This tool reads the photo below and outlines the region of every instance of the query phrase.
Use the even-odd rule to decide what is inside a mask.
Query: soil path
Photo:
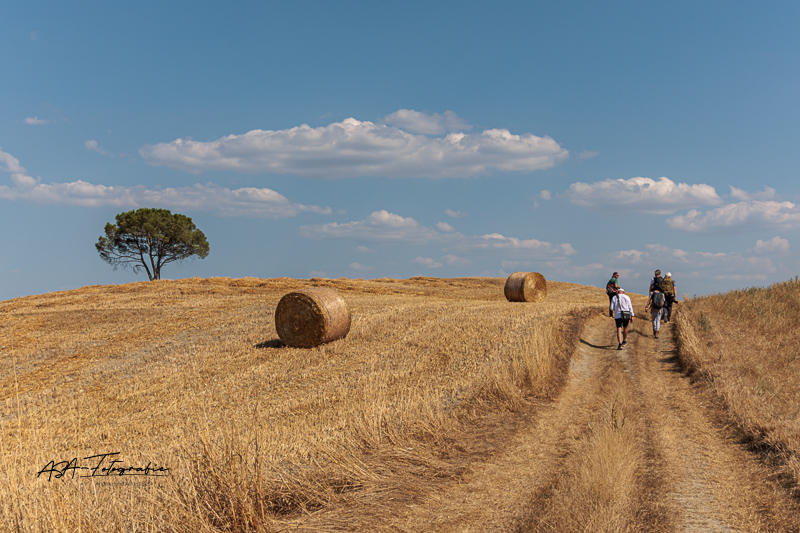
[[[462,479],[441,486],[436,493],[423,496],[417,505],[392,510],[391,524],[383,523],[378,529],[396,531],[660,531],[706,532],[711,531],[800,531],[796,504],[771,480],[770,473],[725,427],[714,403],[680,371],[671,323],[663,326],[659,340],[653,338],[649,321],[636,321],[624,350],[617,350],[613,320],[599,316],[587,322],[571,364],[569,380],[556,400],[533,408],[522,416],[527,419],[488,458],[470,466]]]

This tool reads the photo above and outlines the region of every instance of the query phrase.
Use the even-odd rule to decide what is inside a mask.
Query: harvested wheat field
[[[653,340],[647,320],[635,321],[626,350],[617,350],[613,320],[603,315],[609,300],[602,289],[547,280],[547,298],[533,305],[507,302],[502,278],[349,280],[233,279],[212,278],[97,286],[0,302],[0,528],[4,531],[220,531],[521,531],[800,531],[795,464],[778,444],[799,436],[784,424],[773,439],[754,440],[706,371],[716,339],[702,338],[694,312],[716,325],[704,300],[693,301]],[[287,348],[276,333],[275,309],[284,294],[312,287],[333,288],[345,301],[351,319],[346,337],[312,348]],[[676,347],[675,329],[692,352],[690,373]],[[631,295],[641,316],[646,297]],[[717,381],[729,375],[713,370]]]

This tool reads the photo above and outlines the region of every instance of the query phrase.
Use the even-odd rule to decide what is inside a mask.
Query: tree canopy
[[[194,256],[205,258],[209,252],[209,245],[204,234],[195,226],[190,217],[164,209],[152,208],[141,208],[116,215],[116,224],[107,223],[105,227],[105,235],[100,237],[95,246],[102,259],[112,265],[115,270],[120,266],[124,268],[131,267],[135,274],[144,269],[151,281],[161,279],[161,270],[164,265],[175,262],[179,262]]]

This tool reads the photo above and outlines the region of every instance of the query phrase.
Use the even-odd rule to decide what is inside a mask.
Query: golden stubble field
[[[377,280],[314,280],[212,278],[97,286],[0,302],[0,510],[0,521],[14,531],[270,531],[290,526],[303,517],[328,513],[330,524],[385,524],[391,519],[381,515],[382,503],[404,501],[412,505],[417,494],[460,476],[464,458],[481,451],[475,435],[529,404],[555,395],[563,381],[581,322],[608,305],[602,289],[549,281],[547,300],[538,304],[508,303],[503,296],[504,278]],[[280,347],[273,322],[277,301],[289,291],[312,286],[329,286],[340,292],[352,312],[352,327],[347,338],[311,350]],[[95,467],[99,455],[112,453],[100,467],[168,469],[168,476],[97,476],[98,470],[68,468],[60,479],[52,472],[72,466]]]

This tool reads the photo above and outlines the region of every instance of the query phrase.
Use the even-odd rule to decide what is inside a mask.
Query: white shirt
[[[632,303],[629,297],[625,294],[619,294],[611,300],[610,310],[614,311],[614,318],[622,318],[621,311],[627,311],[631,313],[631,317],[635,316],[633,309]]]

